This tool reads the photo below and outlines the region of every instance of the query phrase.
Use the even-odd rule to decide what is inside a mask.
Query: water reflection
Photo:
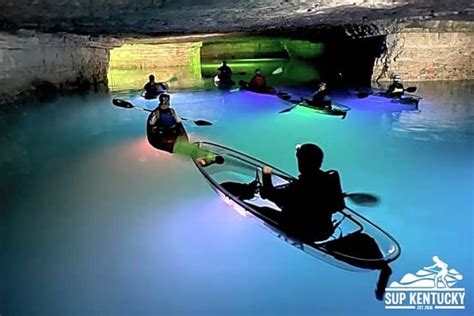
[[[470,82],[464,82],[452,83],[445,82],[443,83],[419,83],[419,94],[423,95],[423,99],[420,103],[420,111],[405,111],[387,114],[387,118],[391,123],[391,129],[390,133],[395,136],[404,137],[409,137],[424,141],[447,141],[462,142],[472,140],[474,133],[474,107],[471,106],[474,87],[474,83]]]

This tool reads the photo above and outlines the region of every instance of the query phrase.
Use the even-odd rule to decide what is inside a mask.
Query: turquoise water
[[[49,315],[90,314],[317,315],[403,315],[417,312],[384,310],[384,303],[375,299],[374,290],[378,275],[376,271],[359,273],[343,270],[313,258],[281,241],[257,223],[240,216],[218,198],[190,160],[155,151],[147,144],[144,132],[145,112],[112,107],[109,96],[93,95],[79,98],[66,98],[5,113],[0,116],[1,271],[1,315],[36,313]],[[298,108],[284,114],[277,113],[290,105],[277,98],[245,92],[221,93],[216,91],[182,92],[172,94],[172,104],[183,118],[212,120],[214,126],[200,127],[185,123],[191,139],[212,141],[243,151],[291,173],[296,174],[295,144],[314,141],[325,150],[324,169],[339,169],[345,192],[374,192],[383,199],[377,208],[353,207],[394,236],[402,247],[402,256],[391,265],[393,272],[391,281],[398,281],[405,275],[432,264],[432,256],[437,255],[464,276],[457,286],[466,288],[466,310],[421,312],[425,314],[472,315],[474,288],[473,262],[474,112],[472,83],[419,83],[418,93],[424,96],[419,111],[372,97],[358,99],[349,94],[340,93],[333,99],[353,108],[346,119],[320,115]],[[134,97],[132,101],[148,107],[154,106]],[[289,91],[298,96],[309,92],[301,89]]]

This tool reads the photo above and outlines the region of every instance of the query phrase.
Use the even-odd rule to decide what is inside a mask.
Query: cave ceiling
[[[398,24],[415,24],[421,21],[474,21],[474,1],[454,0],[449,1],[421,0],[402,1],[386,0],[382,1],[370,0],[321,0],[317,1],[291,0],[119,0],[0,0],[0,27],[2,31],[13,32],[21,28],[47,32],[66,32],[78,34],[126,36],[157,36],[177,34],[220,33],[240,32],[257,33],[296,33],[302,31],[310,32],[327,28],[344,27],[351,25],[367,25],[370,34],[374,35]]]

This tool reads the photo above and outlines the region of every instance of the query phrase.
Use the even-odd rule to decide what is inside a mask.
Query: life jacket
[[[332,214],[341,210],[345,207],[339,175],[336,171],[330,171],[326,172],[320,172],[305,177],[301,176],[298,180],[289,185],[290,199],[287,205],[283,207],[283,218],[289,231],[297,232],[303,238],[318,240],[323,240],[329,237],[333,233],[334,229],[332,219]]]
[[[266,80],[263,76],[259,75],[255,75],[252,79],[249,85],[250,85],[251,88],[262,88],[266,87]]]
[[[172,112],[171,108],[163,109],[158,108],[154,112],[149,115],[147,123],[147,126],[151,127],[154,131],[158,130],[159,129],[168,129],[173,128],[176,124],[177,123],[172,113]],[[151,121],[151,120],[153,116],[154,116],[156,112],[159,114],[159,118],[153,125]]]
[[[388,92],[388,94],[400,95],[404,93],[404,88],[403,84],[399,82],[395,82],[390,85],[387,92]]]
[[[159,119],[157,123],[158,126],[164,128],[168,128],[173,127],[177,123],[172,113],[171,107],[166,109],[158,109],[159,113]]]
[[[146,92],[151,94],[153,93],[157,93],[158,90],[157,87],[156,83],[153,83],[149,82],[145,85],[144,90],[145,88]]]

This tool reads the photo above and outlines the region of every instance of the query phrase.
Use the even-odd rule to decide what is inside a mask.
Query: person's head
[[[261,75],[261,71],[259,68],[255,70],[255,74],[257,75]]]
[[[325,82],[321,82],[319,85],[319,90],[322,91],[326,89],[327,87],[326,83]]]
[[[162,108],[168,108],[170,104],[170,96],[167,94],[164,93],[159,96],[159,106]]]
[[[223,60],[222,63],[223,66],[226,66],[227,64],[226,60]]]
[[[393,78],[393,81],[396,82],[401,82],[401,77],[399,75],[395,75]]]
[[[320,170],[322,163],[324,155],[322,149],[318,146],[311,143],[307,143],[302,145],[298,145],[296,148],[296,155],[298,163],[298,168],[300,173],[303,174],[314,172]]]
[[[152,82],[156,81],[155,80],[155,76],[154,75],[150,75],[149,77],[149,81]]]

